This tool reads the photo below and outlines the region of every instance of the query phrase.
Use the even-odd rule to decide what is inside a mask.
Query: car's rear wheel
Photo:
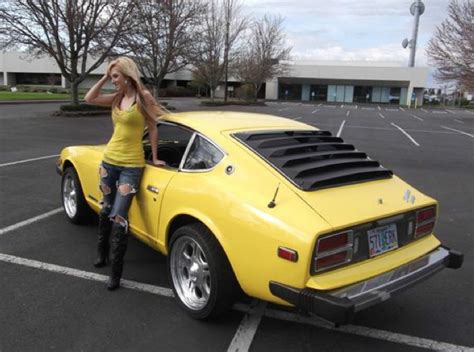
[[[195,319],[205,319],[215,317],[227,311],[232,305],[238,287],[229,263],[220,245],[209,230],[204,225],[195,223],[181,227],[173,234],[168,259],[168,271],[173,290],[181,307]]]
[[[63,173],[61,191],[63,207],[65,212],[65,214],[69,221],[75,224],[81,224],[87,222],[93,214],[84,197],[81,185],[77,173],[73,167],[67,167]]]

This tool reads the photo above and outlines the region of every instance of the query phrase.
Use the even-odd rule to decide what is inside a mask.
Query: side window
[[[187,146],[194,132],[180,126],[163,123],[158,124],[158,159],[165,161],[167,165],[174,168],[178,168],[185,152]],[[151,146],[149,142],[149,136],[144,136],[144,148],[146,160],[152,160]]]
[[[222,152],[216,147],[211,143],[199,135],[196,136],[190,149],[183,168],[189,170],[204,170],[209,169],[215,166],[224,156],[223,152]]]

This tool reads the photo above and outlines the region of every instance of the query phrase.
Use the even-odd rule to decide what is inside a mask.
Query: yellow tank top
[[[144,153],[142,139],[145,126],[145,118],[134,103],[131,107],[126,110],[120,110],[117,105],[112,111],[112,118],[114,126],[113,134],[105,149],[103,160],[108,163],[119,166],[130,167],[145,167]]]

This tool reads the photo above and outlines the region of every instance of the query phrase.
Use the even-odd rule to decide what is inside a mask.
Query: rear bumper
[[[301,310],[311,313],[338,324],[346,324],[350,322],[356,312],[386,300],[395,294],[426,279],[432,275],[446,267],[456,269],[462,266],[463,254],[442,246],[422,257],[395,269],[364,281],[332,291],[320,291],[309,288],[299,289],[276,282],[270,281],[270,290],[272,294],[292,304]]]

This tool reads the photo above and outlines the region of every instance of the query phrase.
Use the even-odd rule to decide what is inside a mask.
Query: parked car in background
[[[159,121],[159,158],[166,161],[167,167],[155,167],[150,162],[146,165],[138,194],[134,199],[129,213],[130,230],[136,237],[166,256],[170,283],[180,306],[194,318],[205,319],[219,315],[231,307],[237,293],[243,290],[247,295],[278,304],[293,306],[338,324],[349,323],[356,312],[383,301],[407,287],[420,282],[444,268],[460,268],[463,259],[462,254],[443,246],[434,234],[437,212],[437,202],[408,184],[379,163],[340,138],[300,122],[269,115],[234,112],[203,112],[168,114]],[[58,173],[62,176],[61,192],[66,216],[72,223],[80,223],[100,210],[99,167],[105,146],[72,146],[62,150],[57,166]],[[151,149],[146,132],[142,143],[146,157],[150,157]]]

